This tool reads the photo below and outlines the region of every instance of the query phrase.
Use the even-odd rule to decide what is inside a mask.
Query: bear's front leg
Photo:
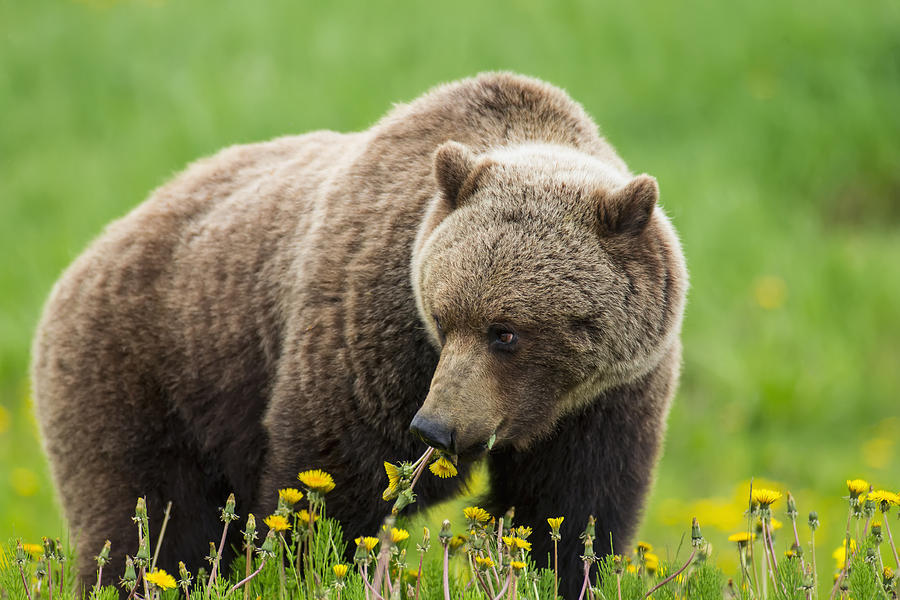
[[[488,459],[491,483],[488,505],[494,514],[501,514],[511,506],[515,506],[515,524],[533,526],[532,553],[538,566],[552,566],[552,545],[547,518],[565,516],[558,552],[561,597],[577,599],[583,580],[583,541],[579,539],[591,514],[596,518],[595,552],[600,556],[613,552],[624,554],[629,550],[652,478],[665,428],[665,421],[677,374],[677,358],[670,357],[667,362],[637,382],[605,392],[583,411],[561,419],[556,433],[552,438],[539,441],[524,452],[507,449],[495,451]]]

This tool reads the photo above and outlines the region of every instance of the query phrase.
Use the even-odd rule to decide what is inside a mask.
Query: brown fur
[[[611,531],[618,548],[628,543],[649,485],[678,373],[686,275],[677,239],[658,206],[656,180],[631,174],[581,107],[552,85],[508,74],[489,74],[436,88],[411,104],[399,106],[367,132],[347,134],[320,132],[229,149],[195,164],[106,231],[66,272],[51,293],[34,345],[33,379],[37,413],[65,512],[78,543],[83,577],[94,577],[91,558],[110,537],[117,569],[136,544],[130,517],[135,498],[146,494],[156,530],[166,500],[175,505],[160,561],[169,570],[179,558],[196,568],[220,529],[215,508],[234,490],[240,514],[271,511],[277,488],[294,484],[297,471],[319,467],[333,473],[338,487],[328,498],[329,513],[341,519],[350,535],[372,534],[389,506],[379,498],[385,482],[379,462],[417,457],[424,446],[406,431],[416,412],[453,430],[459,451],[476,456],[493,432],[498,442],[488,457],[493,511],[516,505],[518,522],[543,528],[547,516],[566,515],[567,543],[561,551],[569,590],[578,584],[576,532],[591,512],[598,516],[599,547]],[[417,486],[421,506],[456,493],[459,481],[426,477]],[[513,352],[498,352],[491,339],[497,325],[514,329],[519,338]],[[535,536],[535,555],[542,560],[547,549],[543,533]]]

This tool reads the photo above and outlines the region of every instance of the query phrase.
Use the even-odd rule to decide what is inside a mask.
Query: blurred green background
[[[652,172],[660,181],[663,203],[681,234],[693,281],[684,328],[685,361],[681,387],[671,416],[667,444],[641,534],[666,555],[697,514],[725,565],[732,559],[724,538],[739,525],[748,479],[756,475],[796,494],[802,514],[818,508],[827,553],[839,543],[846,477],[861,477],[898,492],[900,486],[900,7],[896,1],[719,2],[714,0],[619,2],[248,2],[244,1],[94,2],[0,0],[0,509],[0,539],[60,534],[63,529],[30,411],[27,375],[30,338],[44,300],[59,273],[109,221],[123,214],[190,161],[228,145],[323,128],[343,131],[365,129],[397,102],[414,98],[436,83],[492,69],[509,69],[542,78],[565,88],[586,107],[635,172]]]

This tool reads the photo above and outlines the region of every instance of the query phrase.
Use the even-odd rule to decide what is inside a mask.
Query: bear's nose
[[[454,432],[441,422],[430,419],[418,413],[417,413],[410,425],[410,432],[417,436],[423,441],[434,448],[446,451],[455,454],[455,437]]]

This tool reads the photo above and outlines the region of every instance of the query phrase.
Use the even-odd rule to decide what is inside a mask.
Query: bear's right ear
[[[642,174],[637,176],[625,185],[611,193],[602,196],[599,201],[599,219],[601,228],[605,233],[616,234],[623,233],[637,235],[645,228],[649,221],[659,197],[659,189],[656,179],[646,174]]]
[[[469,148],[462,144],[453,141],[449,141],[439,146],[434,156],[434,173],[439,189],[452,209],[457,208],[465,198],[474,191],[474,186],[466,184],[477,167],[477,157]]]

